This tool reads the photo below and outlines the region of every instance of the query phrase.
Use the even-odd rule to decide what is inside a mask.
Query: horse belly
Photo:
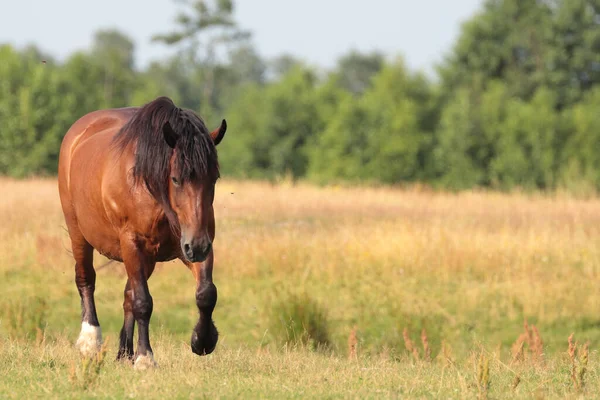
[[[78,228],[88,243],[101,254],[111,259],[118,261],[122,261],[119,237],[117,230],[113,228],[105,215],[95,206],[89,204],[89,199],[74,195],[75,215],[78,224]]]
[[[122,261],[120,241],[117,235],[108,234],[104,229],[94,229],[94,223],[89,223],[85,226],[80,225],[80,229],[86,240],[99,253],[108,258],[117,261]]]

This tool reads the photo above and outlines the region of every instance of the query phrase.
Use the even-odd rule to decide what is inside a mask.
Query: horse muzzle
[[[182,251],[186,259],[192,263],[201,262],[205,261],[212,249],[212,244],[210,240],[198,241],[191,240],[191,241],[182,241]]]

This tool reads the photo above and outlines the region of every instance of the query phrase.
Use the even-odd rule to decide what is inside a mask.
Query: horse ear
[[[175,148],[177,142],[179,138],[179,134],[178,133],[174,131],[169,122],[168,120],[163,126],[163,132],[165,140],[167,143],[171,148]]]
[[[220,127],[211,132],[211,136],[215,145],[215,146],[219,144],[223,138],[225,134],[227,127],[226,121],[227,120],[223,119],[221,124]]]

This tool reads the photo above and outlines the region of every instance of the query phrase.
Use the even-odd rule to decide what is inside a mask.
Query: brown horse
[[[82,310],[82,329],[76,344],[83,355],[91,355],[97,351],[102,339],[94,298],[96,276],[93,264],[93,249],[111,259],[123,262],[128,276],[124,292],[124,320],[117,359],[134,359],[133,336],[136,321],[138,325],[138,342],[134,367],[143,368],[155,365],[149,339],[149,323],[154,306],[147,284],[157,262],[179,258],[194,274],[196,281],[196,301],[200,317],[192,333],[191,346],[193,352],[200,355],[212,353],[219,337],[211,316],[217,301],[217,291],[212,279],[215,224],[213,205],[216,181],[220,177],[216,146],[224,136],[227,123],[223,120],[220,127],[211,133],[200,118],[192,111],[177,107],[168,97],[160,97],[143,106],[95,111],[82,117],[72,125],[63,140],[60,151],[58,184],[62,207],[72,245],[72,251],[75,262],[75,282],[81,298]]]

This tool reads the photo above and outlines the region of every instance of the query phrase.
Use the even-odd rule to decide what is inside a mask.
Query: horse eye
[[[172,181],[175,185],[179,185],[179,182],[177,178],[173,176],[171,179],[172,179]]]

